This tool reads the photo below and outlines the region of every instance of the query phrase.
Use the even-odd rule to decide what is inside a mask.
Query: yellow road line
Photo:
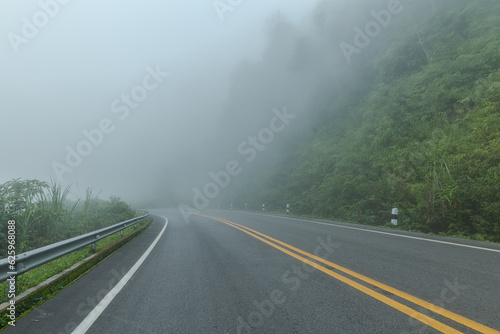
[[[480,332],[488,334],[500,334],[500,332],[474,321],[459,315],[428,302],[391,287],[379,282],[357,273],[312,254],[306,252],[285,243],[239,224],[233,223],[243,228],[247,229],[268,239],[291,249],[299,253],[307,256],[316,260],[368,283],[378,287],[395,295],[427,309]]]
[[[277,245],[278,244],[345,273],[362,281],[380,288],[413,303],[464,325],[477,331],[487,334],[500,334],[500,332],[496,330],[454,313],[445,309],[374,280],[312,254],[306,252],[290,245],[247,227],[238,224],[221,218],[199,215],[222,222],[240,230],[291,256],[300,260],[355,288],[416,319],[444,333],[462,333],[429,317],[372,290],[311,261],[287,250]]]

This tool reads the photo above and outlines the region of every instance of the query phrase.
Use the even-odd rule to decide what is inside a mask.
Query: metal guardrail
[[[85,234],[36,249],[15,256],[15,267],[13,271],[7,257],[0,260],[0,283],[12,276],[17,276],[46,263],[89,245],[96,244],[94,243],[113,234],[122,231],[126,228],[136,224],[148,218],[149,214],[118,223],[114,225]]]

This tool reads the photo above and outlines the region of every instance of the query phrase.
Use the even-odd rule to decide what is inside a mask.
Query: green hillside
[[[225,199],[240,207],[244,201],[257,208],[261,202],[272,208],[283,208],[284,203],[290,203],[294,213],[376,225],[385,225],[389,221],[391,208],[396,207],[400,209],[400,226],[407,229],[464,236],[500,242],[500,3],[496,1],[444,1],[437,6],[425,1],[414,5],[394,19],[369,50],[353,55],[351,65],[337,55],[338,69],[334,77],[318,79],[312,94],[307,125],[287,138],[287,144],[276,143],[280,150],[268,152],[224,194]],[[317,7],[315,38],[279,23],[295,47],[291,57],[284,59],[285,50],[281,56],[281,63],[294,64],[295,80],[304,79],[313,67],[326,64],[310,51],[326,50],[325,41],[335,41],[332,48],[338,47],[338,42],[348,35],[334,36],[337,30],[325,28],[324,18],[332,1],[324,1]],[[252,64],[254,70],[263,70],[271,65],[274,43],[270,47],[260,64]],[[352,22],[363,22],[363,16],[353,16]]]

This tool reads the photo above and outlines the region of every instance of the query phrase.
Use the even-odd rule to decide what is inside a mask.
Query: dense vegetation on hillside
[[[2,258],[6,258],[7,246],[7,222],[15,219],[16,255],[24,252],[102,228],[134,217],[135,213],[128,204],[115,197],[105,200],[100,199],[88,189],[86,198],[82,201],[72,201],[68,199],[69,188],[63,189],[57,183],[50,184],[36,180],[23,180],[19,179],[0,184],[0,205],[3,209],[0,213],[0,222],[1,230],[0,247],[3,251]]]
[[[241,101],[242,85],[259,87],[259,80],[268,82],[282,68],[293,73],[286,79],[306,83],[309,90],[297,83],[297,93],[309,94],[308,117],[292,134],[284,134],[283,141],[274,143],[276,150],[265,152],[223,193],[223,200],[241,208],[244,202],[257,209],[262,202],[273,208],[283,208],[285,203],[290,203],[294,213],[378,225],[388,224],[392,207],[400,208],[400,223],[403,228],[426,232],[460,235],[500,242],[500,14],[500,2],[495,0],[475,1],[440,1],[402,2],[405,8],[373,41],[371,45],[352,57],[352,62],[348,65],[339,49],[340,41],[352,41],[354,32],[336,29],[337,25],[362,26],[371,19],[365,15],[372,8],[384,8],[388,1],[365,1],[347,2],[341,10],[337,3],[327,0],[321,2],[313,16],[315,26],[309,30],[299,29],[278,17],[271,23],[270,44],[261,62],[242,65],[235,74],[241,82],[247,73],[245,84],[236,82],[229,99],[228,118],[237,118],[238,106],[234,101]],[[358,15],[350,11],[359,10],[353,3],[366,5],[367,10]],[[259,78],[256,73],[264,73],[271,68],[275,73]],[[275,92],[268,92],[267,96],[280,97],[281,92],[278,87]],[[279,33],[282,46],[271,41]],[[269,106],[279,100],[270,98]]]

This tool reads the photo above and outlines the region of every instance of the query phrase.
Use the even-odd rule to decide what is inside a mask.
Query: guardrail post
[[[96,251],[96,244],[94,243],[91,244],[91,249],[92,253],[95,253]]]
[[[138,223],[134,224],[134,230],[138,229],[137,228],[137,224]]]
[[[124,232],[123,228],[120,232],[120,236],[123,237],[123,230]]]

